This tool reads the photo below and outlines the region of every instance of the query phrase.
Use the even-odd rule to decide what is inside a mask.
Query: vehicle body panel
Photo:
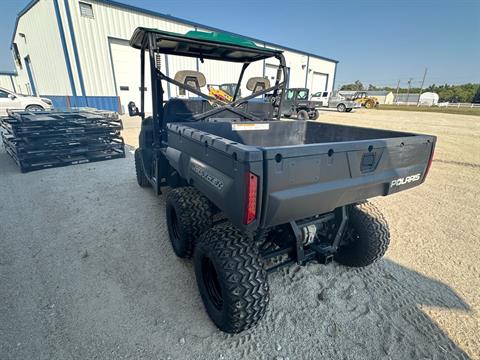
[[[324,124],[311,121],[279,121],[263,123],[269,126],[268,130],[234,131],[231,123],[196,123],[168,124],[169,147],[165,155],[170,163],[187,181],[195,186],[229,217],[236,226],[248,231],[260,227],[264,228],[332,211],[341,206],[358,202],[376,196],[384,196],[416,186],[422,182],[436,139],[432,136],[339,125]],[[261,179],[259,191],[257,221],[247,226],[242,223],[245,192],[245,173],[251,171]],[[392,186],[393,181],[418,174],[418,179]],[[222,188],[218,189],[208,176],[223,182]],[[204,170],[203,176],[193,169],[198,163]]]
[[[53,109],[52,103],[49,99],[32,96],[28,96],[15,93],[6,89],[0,88],[0,116],[4,116],[7,115],[7,110],[26,110],[27,107],[33,105],[41,106],[43,110],[48,110]]]

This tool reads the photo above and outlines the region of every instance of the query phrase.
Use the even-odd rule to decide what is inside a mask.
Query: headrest
[[[267,78],[259,77],[253,77],[248,80],[248,81],[246,85],[247,89],[253,92],[257,92],[263,90],[264,90],[270,87],[270,82]]]
[[[198,90],[206,85],[206,79],[203,73],[196,71],[186,70],[182,70],[184,71],[178,71],[175,75],[174,80],[175,80],[183,84],[188,85],[197,89]]]

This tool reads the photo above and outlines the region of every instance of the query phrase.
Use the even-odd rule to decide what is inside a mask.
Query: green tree
[[[356,80],[354,83],[350,84],[343,85],[340,89],[340,90],[347,91],[361,91],[365,89],[364,86],[360,80]]]

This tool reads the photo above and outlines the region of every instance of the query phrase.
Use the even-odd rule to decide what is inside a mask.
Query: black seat
[[[212,109],[212,107],[208,101],[200,98],[196,99],[173,98],[168,100],[164,108],[164,123],[181,122],[186,122],[195,121],[194,115],[202,113]]]

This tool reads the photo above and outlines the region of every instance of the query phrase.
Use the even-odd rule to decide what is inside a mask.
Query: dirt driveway
[[[191,262],[176,259],[169,245],[164,218],[164,200],[137,186],[134,176],[132,154],[124,159],[21,174],[4,152],[0,149],[0,359],[293,359],[480,359],[480,264],[480,218],[478,185],[480,178],[480,117],[389,111],[359,111],[351,114],[322,113],[321,121],[421,132],[438,135],[438,146],[431,172],[425,184],[408,192],[374,200],[382,209],[390,225],[392,238],[391,247],[383,260],[366,269],[348,269],[335,264],[324,266],[312,264],[304,268],[294,267],[270,276],[272,299],[265,318],[257,328],[238,335],[227,335],[218,331],[208,319],[197,291]],[[139,120],[126,120],[126,141],[134,144]]]

